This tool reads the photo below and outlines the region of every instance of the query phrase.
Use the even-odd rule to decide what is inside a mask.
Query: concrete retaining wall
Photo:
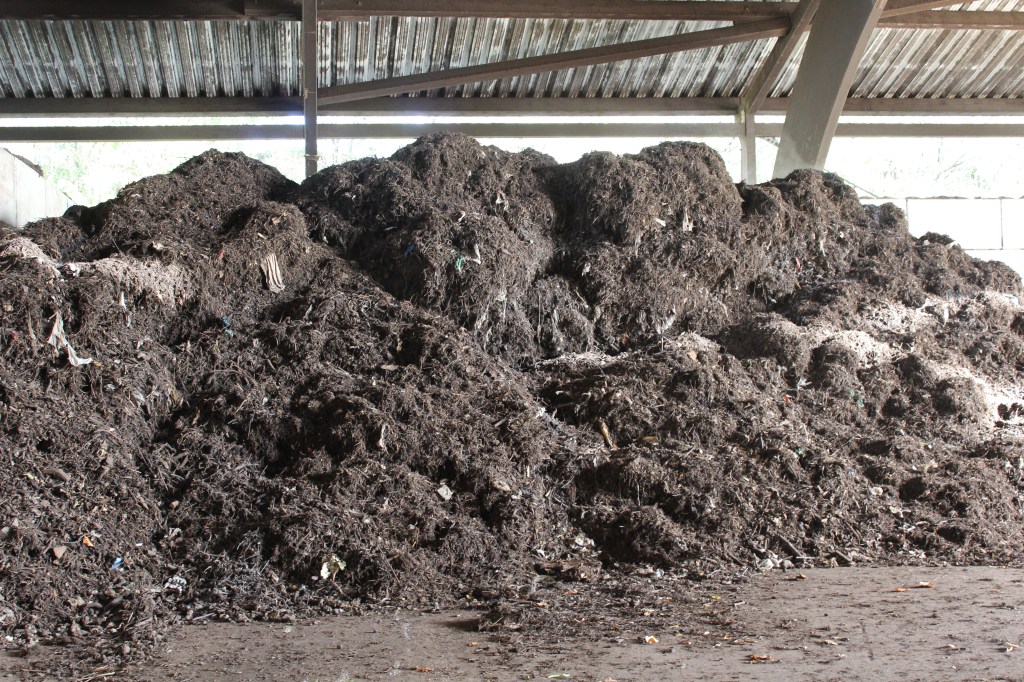
[[[1001,260],[1024,275],[1024,199],[920,199],[910,198],[906,199],[864,199],[862,203],[879,204],[891,202],[903,209],[907,215],[910,232],[916,236],[931,232],[945,234],[955,239],[960,246],[973,256],[989,260]]]
[[[12,154],[5,149],[0,149],[0,221],[16,227],[22,227],[28,223],[42,218],[62,215],[73,203],[70,198],[45,179],[37,169],[19,157]]]

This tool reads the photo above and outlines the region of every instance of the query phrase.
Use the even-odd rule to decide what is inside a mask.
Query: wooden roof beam
[[[441,17],[501,17],[516,18],[722,21],[743,22],[790,17],[799,7],[799,2],[770,2],[742,0],[593,0],[583,3],[572,0],[449,0],[445,2],[430,0],[318,0],[318,13],[320,21],[338,21],[376,16]],[[129,0],[6,0],[0,4],[0,20],[301,20],[301,0],[166,0],[158,3]],[[878,25],[887,28],[922,28],[960,30],[1024,30],[1024,12],[1004,11],[929,11],[936,8],[956,4],[947,0],[891,0]]]
[[[703,0],[675,0],[659,2],[648,0],[591,0],[585,3],[567,0],[317,0],[318,16],[325,21],[367,18],[377,16],[433,17],[476,17],[647,20],[738,21],[761,20],[782,17],[795,9],[796,2],[770,3],[755,1]],[[206,20],[287,19],[300,20],[302,12],[301,0],[167,0],[157,3],[138,2],[134,0],[5,0],[0,6],[0,19],[199,19]]]
[[[888,0],[882,13],[882,18],[885,19],[901,16],[912,13],[943,8],[955,4],[962,4],[963,0]]]
[[[766,60],[743,89],[739,111],[743,119],[754,116],[766,98],[801,39],[804,32],[810,26],[821,0],[802,0],[796,11],[791,15],[789,32],[777,40]]]
[[[737,134],[737,126],[732,123],[699,122],[691,123],[582,123],[567,121],[551,123],[482,123],[466,122],[437,124],[425,123],[320,124],[320,139],[403,139],[441,132],[459,132],[476,137],[491,138],[536,137],[540,138],[621,137],[679,138],[686,137],[727,137]],[[0,127],[0,143],[33,142],[102,142],[135,141],[224,140],[302,140],[303,125],[201,125],[188,126]]]
[[[461,98],[383,97],[319,108],[321,116],[371,115],[376,116],[517,116],[526,114],[542,116],[659,116],[704,115],[731,116],[741,105],[738,97],[630,98]],[[74,118],[117,115],[144,117],[258,116],[263,117],[303,115],[302,97],[134,98],[115,98],[0,98],[0,117],[59,117]],[[848,98],[842,114],[877,115],[950,116],[955,115],[1024,116],[1024,98]],[[790,99],[768,97],[759,110],[761,114],[780,114],[787,110]]]
[[[331,19],[364,18],[376,16],[437,17],[485,17],[571,19],[578,18],[632,20],[745,21],[771,19],[786,15],[795,9],[796,2],[770,3],[757,1],[695,0],[589,0],[585,3],[572,0],[321,0],[321,15]]]
[[[734,123],[700,122],[582,123],[569,121],[550,123],[481,122],[425,123],[321,124],[320,139],[407,139],[438,132],[459,132],[479,138],[612,138],[616,137],[661,139],[674,138],[733,137],[743,133],[742,125]],[[299,143],[303,137],[303,125],[202,125],[187,126],[0,127],[0,143],[101,142],[203,140],[293,140]],[[928,138],[951,137],[976,138],[1005,138],[1024,137],[1024,124],[1014,123],[855,123],[839,124],[835,135],[846,137],[905,137]],[[757,124],[755,131],[758,137],[776,137],[782,134],[783,124]]]
[[[1017,31],[1024,30],[1024,12],[1000,11],[918,11],[879,20],[878,28],[896,29],[900,28],[913,29],[967,30],[1002,30]]]
[[[337,20],[378,16],[451,17],[563,18],[722,21],[760,20],[789,15],[798,9],[798,2],[780,2],[712,0],[593,0],[583,3],[572,0],[366,0],[317,0],[318,13],[321,20]],[[0,7],[0,19],[201,19],[214,20],[280,18],[299,20],[302,14],[302,0],[165,0],[159,3],[149,3],[132,0],[6,0]],[[882,17],[892,17],[953,4],[949,1],[921,0],[892,0]]]
[[[788,18],[776,18],[723,28],[692,32],[664,37],[506,61],[324,88],[320,90],[319,99],[322,104],[333,104],[446,87],[462,84],[601,64],[781,36],[789,29]]]
[[[137,2],[129,0],[93,0],[86,2],[75,0],[4,0],[0,5],[0,19],[33,20],[185,20],[193,19],[206,20],[237,20],[246,18],[242,0],[168,0],[161,2]],[[296,4],[294,11],[282,18],[299,19],[301,15],[301,6]]]

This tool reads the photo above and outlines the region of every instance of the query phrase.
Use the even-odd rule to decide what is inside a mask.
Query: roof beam
[[[482,116],[513,116],[528,115],[547,116],[658,115],[667,116],[700,115],[734,116],[738,105],[738,98],[723,97],[637,98],[596,98],[562,97],[550,98],[476,97],[472,98],[452,97],[400,97],[377,98],[321,107],[321,115],[363,115]],[[0,98],[0,112],[4,101]]]
[[[168,0],[161,2],[137,2],[129,0],[92,0],[88,2],[77,0],[4,0],[0,5],[0,19],[47,20],[156,20],[160,19],[179,20],[197,19],[204,20],[234,20],[247,18],[239,0]],[[300,9],[298,4],[288,18],[300,19]]]
[[[843,114],[874,115],[952,116],[957,115],[1024,115],[1024,98],[867,98],[859,97],[847,99],[843,107]],[[791,98],[768,98],[763,106],[762,111],[777,113],[788,111]]]
[[[320,115],[343,116],[515,116],[519,115],[568,116],[636,115],[653,116],[706,115],[732,116],[741,105],[738,97],[653,98],[464,98],[386,97],[320,108]],[[0,117],[51,117],[76,118],[121,115],[144,117],[169,117],[294,116],[303,114],[302,98],[298,97],[266,98],[222,97],[218,98],[0,98]],[[1024,115],[1024,98],[848,98],[844,106],[843,114],[876,115]],[[789,98],[767,98],[759,110],[762,114],[784,113],[788,108]]]
[[[1002,30],[1017,31],[1024,30],[1024,12],[1002,11],[922,11],[904,14],[880,21],[878,27],[885,28],[929,29],[954,30]]]
[[[406,139],[439,132],[461,132],[478,138],[519,138],[523,137],[554,138],[608,137],[655,138],[731,137],[740,133],[740,127],[733,123],[584,123],[567,121],[559,123],[453,123],[323,124],[319,126],[319,139]],[[220,140],[302,140],[304,131],[303,125],[283,125],[126,126],[58,127],[0,127],[0,143],[33,142],[80,142]]]
[[[738,137],[744,134],[743,125],[736,123],[685,123],[663,122],[628,123],[581,123],[567,121],[562,123],[449,123],[320,124],[320,139],[411,139],[437,132],[459,132],[480,138],[641,138],[662,139],[683,138]],[[292,140],[298,143],[303,139],[303,125],[283,125],[125,126],[67,127],[0,127],[0,143],[109,142],[132,141],[205,141]],[[845,124],[837,126],[836,135],[844,137],[938,138],[943,137],[979,138],[1024,138],[1024,124],[1014,123],[865,123]],[[783,124],[757,123],[752,132],[758,137],[779,137],[783,131]]]
[[[695,21],[752,21],[788,17],[799,9],[799,3],[731,0],[593,0],[583,3],[572,0],[460,0],[318,0],[318,13],[321,21],[338,21],[376,16],[443,17],[481,17]],[[167,0],[157,3],[128,0],[5,0],[0,5],[0,20],[301,20],[301,0]],[[929,28],[955,30],[1024,30],[1024,13],[1012,11],[927,11],[938,7],[959,4],[945,0],[891,0],[878,25],[887,28]]]
[[[776,3],[718,0],[673,0],[669,2],[653,2],[649,0],[592,0],[582,3],[572,0],[369,0],[318,0],[318,10],[321,20],[331,21],[368,18],[375,16],[588,19],[642,20],[743,21],[777,18],[793,10],[796,3]],[[157,3],[138,2],[134,0],[5,0],[0,6],[0,19],[234,19],[301,19],[301,0],[167,0]]]
[[[318,0],[318,12],[322,20],[362,19],[377,16],[437,17],[471,17],[648,20],[736,21],[774,18],[792,13],[799,7],[795,1],[772,3],[757,1],[714,0],[675,0],[659,2],[648,0],[594,0],[584,3],[573,0],[377,0]],[[165,0],[159,3],[148,3],[131,0],[5,0],[0,11],[0,19],[262,19],[275,18],[301,20],[303,0]],[[889,17],[956,4],[963,0],[892,0],[882,16]]]
[[[1024,124],[1016,123],[918,123],[840,123],[836,130],[836,137],[865,138],[1011,138],[1024,136]],[[777,124],[756,124],[754,133],[759,137],[779,137],[784,126]]]
[[[740,114],[744,119],[754,116],[765,100],[789,58],[795,50],[804,32],[810,25],[821,0],[802,0],[796,11],[791,15],[789,32],[777,40],[766,60],[741,92]]]
[[[891,18],[917,12],[943,8],[955,4],[962,4],[962,0],[888,0],[882,13],[883,19]]]
[[[716,29],[686,33],[664,37],[480,65],[324,88],[320,90],[319,99],[324,104],[342,103],[501,78],[505,78],[563,69],[575,68],[729,44],[779,36],[784,34],[788,27],[788,19],[777,18]]]
[[[843,0],[843,2],[827,2],[820,7],[806,45],[793,89],[776,160],[774,177],[782,177],[799,168],[823,168],[838,121],[862,56],[870,40],[871,33],[882,12],[886,0]]]
[[[439,17],[481,17],[569,19],[578,18],[634,20],[746,21],[776,18],[792,10],[790,2],[778,8],[769,3],[713,0],[675,0],[660,2],[645,0],[591,0],[582,3],[577,0],[322,0],[322,15],[333,19],[364,18],[376,16]]]
[[[175,116],[211,116],[294,115],[303,113],[302,97],[157,97],[153,98],[113,97],[97,98],[89,97],[77,98],[73,97],[23,98],[6,97],[0,99],[0,117],[34,116],[38,117],[53,116],[80,118],[84,117],[117,115],[170,117]]]
[[[845,137],[884,137],[947,138],[951,137],[976,138],[1012,138],[1024,136],[1024,124],[1000,123],[850,123],[838,125],[837,135]]]

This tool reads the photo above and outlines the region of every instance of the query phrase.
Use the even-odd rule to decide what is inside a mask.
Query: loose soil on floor
[[[547,605],[530,607],[561,623],[527,631],[481,629],[481,611],[470,607],[434,613],[382,608],[359,615],[332,616],[293,624],[204,622],[175,628],[169,641],[157,648],[151,660],[124,669],[95,666],[84,679],[111,674],[133,682],[272,680],[368,681],[373,680],[486,680],[505,681],[563,679],[585,682],[647,682],[651,680],[788,680],[930,682],[937,680],[1019,680],[1024,641],[1024,571],[1000,568],[901,567],[818,569],[771,572],[712,585],[662,579],[646,585],[614,580],[586,592],[551,590],[537,595]],[[19,671],[33,670],[49,649],[43,645],[23,658],[0,658],[0,680],[14,682]]]

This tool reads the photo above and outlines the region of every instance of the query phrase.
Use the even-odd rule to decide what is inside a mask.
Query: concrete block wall
[[[1002,260],[1024,276],[1024,199],[971,199],[949,198],[921,199],[912,198],[876,199],[861,199],[866,204],[894,203],[905,211],[911,233],[915,236],[920,236],[928,232],[934,232],[951,236],[966,251],[976,257],[988,260]]]
[[[62,215],[73,203],[71,199],[52,184],[34,167],[19,157],[4,149],[0,149],[0,221],[15,227],[22,227],[28,223],[42,218]]]

